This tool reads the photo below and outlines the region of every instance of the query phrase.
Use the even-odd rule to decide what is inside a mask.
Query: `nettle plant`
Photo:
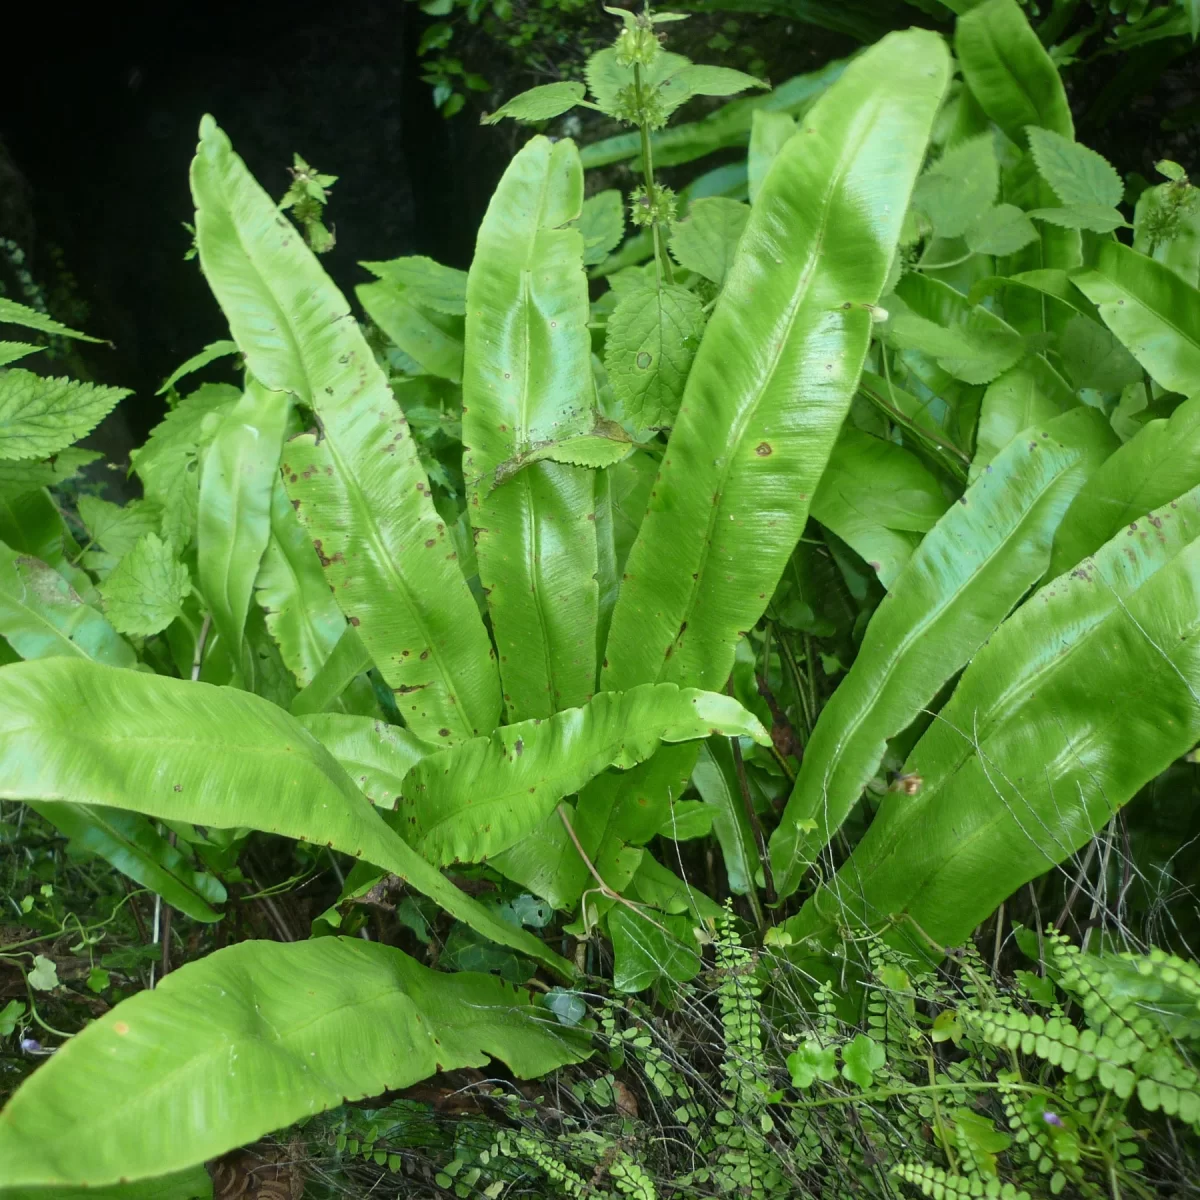
[[[253,829],[360,860],[315,932],[353,931],[356,899],[402,891],[452,915],[465,938],[511,950],[515,977],[577,982],[594,946],[611,944],[616,989],[671,991],[698,973],[718,905],[688,863],[689,841],[714,835],[728,888],[780,948],[821,976],[846,926],[863,926],[915,958],[961,941],[1014,890],[1074,854],[1150,779],[1200,740],[1200,264],[1196,196],[1179,168],[1137,202],[1130,247],[1120,177],[1076,141],[1060,77],[1014,0],[988,0],[960,18],[952,45],[930,31],[897,32],[811,86],[801,121],[782,108],[751,116],[748,197],[670,193],[654,175],[654,129],[690,94],[729,94],[756,81],[674,57],[658,41],[667,14],[635,16],[586,69],[593,104],[634,126],[644,178],[629,207],[642,232],[626,242],[620,197],[584,197],[584,167],[573,141],[534,136],[515,157],[491,201],[466,275],[421,258],[374,263],[359,296],[378,328],[372,345],[297,229],[259,186],[209,117],[191,171],[198,259],[233,335],[196,356],[169,383],[235,347],[246,367],[243,386],[204,384],[177,401],[134,460],[146,499],[128,506],[80,502],[76,540],[48,492],[59,453],[101,415],[26,400],[17,371],[2,376],[5,457],[30,475],[5,512],[0,630],[18,661],[0,669],[0,795],[103,832],[112,861],[197,920],[218,918],[221,873]],[[539,997],[491,975],[434,971],[379,941],[323,935],[303,943],[243,942],[186,965],[91,1024],[37,1069],[0,1115],[0,1187],[94,1187],[191,1171],[204,1160],[322,1109],[495,1057],[526,1077],[587,1056],[588,1039],[562,990]],[[585,99],[581,84],[528,92],[495,115],[541,122]],[[574,962],[551,947],[548,909],[577,941]],[[586,266],[610,288],[591,300]]]

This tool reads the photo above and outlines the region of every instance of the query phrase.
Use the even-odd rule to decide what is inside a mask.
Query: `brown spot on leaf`
[[[357,627],[360,625],[360,619],[356,616],[349,617],[349,622],[352,626]]]
[[[773,449],[769,443],[763,440],[756,448],[755,452],[758,456],[763,457],[769,456],[773,453]]]
[[[450,732],[448,728],[442,728],[438,730],[439,736],[446,737],[450,736]]]

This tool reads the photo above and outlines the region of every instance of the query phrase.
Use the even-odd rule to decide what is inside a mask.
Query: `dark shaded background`
[[[54,26],[5,56],[5,92],[0,131],[10,159],[0,167],[0,233],[15,238],[31,254],[34,276],[43,281],[56,270],[47,257],[57,246],[87,308],[86,330],[115,342],[115,350],[87,356],[93,373],[138,393],[122,406],[136,444],[162,413],[152,394],[167,372],[203,345],[228,333],[195,263],[183,261],[192,209],[186,177],[201,114],[212,112],[261,182],[277,198],[287,189],[293,150],[321,170],[339,175],[330,210],[338,244],[323,262],[345,290],[366,277],[355,262],[420,252],[465,268],[470,258],[474,232],[510,150],[509,138],[468,118],[446,122],[436,113],[415,61],[417,7],[398,0],[351,0],[341,3],[211,0],[203,4],[82,5],[48,14]]]

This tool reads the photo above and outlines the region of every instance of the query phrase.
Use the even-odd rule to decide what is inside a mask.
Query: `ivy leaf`
[[[514,97],[493,113],[482,117],[481,123],[491,125],[507,117],[524,122],[534,122],[551,119],[568,111],[584,98],[585,88],[581,82],[566,81],[537,86]]]
[[[560,1023],[569,1027],[577,1025],[586,1015],[586,1004],[583,998],[576,992],[561,988],[555,988],[546,994],[544,1001],[545,1007],[551,1011]]]
[[[669,245],[672,254],[681,267],[695,272],[719,286],[723,283],[750,215],[749,205],[723,197],[707,197],[691,204],[687,218],[673,225]]]
[[[605,364],[612,390],[626,417],[638,430],[668,426],[673,422],[705,323],[701,302],[695,294],[679,286],[664,285],[661,291],[649,283],[630,290],[619,301],[608,321]]]
[[[78,382],[65,378],[44,377],[20,368],[13,368],[0,376],[0,459],[24,459],[44,457],[58,453],[92,430],[130,390]]]
[[[886,1062],[886,1054],[883,1047],[866,1034],[860,1033],[842,1050],[843,1063],[842,1072],[844,1077],[865,1090],[871,1085],[877,1072],[882,1069]]]
[[[814,1039],[808,1039],[795,1051],[787,1057],[787,1065],[791,1073],[793,1086],[802,1090],[810,1088],[816,1079],[828,1082],[837,1077],[836,1050],[831,1046],[826,1047]]]
[[[110,553],[119,557],[127,554],[141,537],[148,533],[159,531],[162,513],[161,507],[151,502],[134,500],[123,506],[112,503],[91,495],[80,495],[78,502],[79,515],[93,541]]]
[[[579,222],[579,228],[584,240],[584,266],[599,264],[619,244],[624,234],[625,222],[621,193],[615,189],[607,189],[584,201]]]
[[[140,636],[148,636],[161,631],[179,615],[183,600],[191,588],[187,568],[175,558],[170,545],[153,532],[144,535],[120,561],[99,589],[104,600],[106,612],[112,624],[119,632]]]
[[[40,954],[35,956],[33,969],[30,970],[27,977],[29,985],[36,990],[43,991],[50,991],[59,986],[56,964],[48,958]]]
[[[25,1004],[16,1000],[11,1000],[0,1012],[0,1039],[6,1038],[13,1033],[25,1010]]]
[[[1117,209],[1093,204],[1074,204],[1061,207],[1049,207],[1030,210],[1029,216],[1063,228],[1087,230],[1099,233],[1108,233],[1127,225],[1125,219]]]
[[[1124,184],[1119,174],[1100,154],[1055,132],[1035,126],[1028,126],[1027,133],[1034,160],[1040,174],[1050,186],[1063,205],[1068,207],[1114,209],[1121,203],[1124,196]]]
[[[923,174],[914,189],[913,204],[928,217],[939,237],[952,238],[962,236],[982,212],[994,204],[999,188],[999,168],[991,133],[984,133],[949,150]]]
[[[974,253],[1001,256],[1014,254],[1037,239],[1038,233],[1028,215],[1016,205],[1002,204],[988,210],[966,229],[964,236],[969,250]]]

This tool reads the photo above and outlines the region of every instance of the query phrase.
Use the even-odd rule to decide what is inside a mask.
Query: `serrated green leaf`
[[[1014,254],[1036,240],[1038,233],[1026,213],[1015,205],[1004,203],[990,209],[967,226],[964,235],[968,247],[973,253],[1003,256]]]
[[[40,458],[56,454],[92,430],[131,390],[78,382],[65,378],[44,377],[20,368],[14,368],[0,373],[0,460]]]
[[[607,189],[584,200],[579,220],[579,228],[584,240],[584,265],[594,265],[600,263],[620,244],[625,228],[624,206],[620,190]]]
[[[347,626],[343,615],[331,593],[313,545],[298,521],[281,482],[276,476],[271,500],[270,534],[254,584],[256,598],[264,613],[267,628],[277,644],[284,662],[302,688],[307,687],[330,656]]]
[[[461,381],[463,360],[462,318],[423,307],[407,290],[399,288],[386,279],[375,283],[358,285],[355,294],[371,318],[394,344],[429,373],[456,383]]]
[[[669,247],[673,256],[681,266],[706,278],[719,286],[723,283],[737,250],[738,244],[750,215],[750,207],[740,202],[721,197],[709,197],[694,202],[689,208],[687,218],[672,225]]]
[[[99,343],[103,340],[73,330],[54,320],[44,313],[4,297],[0,297],[0,324],[11,324],[34,329],[45,333],[93,343]]]
[[[7,1107],[0,1135],[0,1186],[99,1184],[146,1178],[212,1158],[273,1130],[343,1103],[411,1085],[441,1069],[485,1066],[491,1056],[505,1062],[517,1077],[535,1076],[589,1054],[587,1035],[565,1028],[510,985],[482,974],[439,975],[393,948],[350,938],[321,938],[301,943],[244,942],[182,967],[89,1025],[20,1089]]]
[[[197,524],[197,583],[211,613],[214,626],[223,639],[238,671],[242,671],[243,637],[260,563],[271,534],[272,495],[276,488],[282,446],[290,410],[289,396],[249,380],[244,396],[223,418],[202,461]]]
[[[634,71],[632,65],[624,66],[618,62],[615,48],[607,47],[592,55],[585,65],[585,77],[588,88],[599,107],[610,116],[620,111],[620,93],[634,85]],[[642,88],[656,89],[659,107],[664,117],[688,99],[692,93],[678,81],[678,75],[691,63],[685,56],[662,50],[649,66],[641,68]]]
[[[536,122],[554,118],[570,110],[585,96],[585,85],[571,80],[534,87],[512,98],[494,112],[482,117],[482,124],[494,124],[506,117],[521,121]]]
[[[1102,234],[1111,232],[1126,225],[1124,218],[1117,209],[1088,204],[1073,204],[1060,207],[1046,207],[1030,209],[1027,216],[1065,229],[1087,230]]]
[[[317,713],[300,717],[300,722],[309,733],[325,746],[372,803],[381,808],[393,809],[399,800],[403,778],[420,759],[439,750],[417,738],[409,730],[368,717],[329,713]]]
[[[465,315],[467,272],[444,266],[432,259],[422,256],[409,256],[381,262],[363,262],[359,264],[382,280],[407,293],[408,298],[422,307],[449,315],[461,316]]]
[[[747,158],[747,180],[750,203],[754,203],[770,168],[783,145],[798,131],[795,120],[789,113],[769,110],[756,110],[753,114]]]
[[[84,603],[60,574],[39,560],[16,552],[0,542],[0,633],[22,658],[29,659],[58,655],[89,658],[117,667],[133,667],[137,661],[133,651],[98,610]]]
[[[687,91],[689,95],[726,96],[733,95],[751,88],[769,90],[769,85],[756,77],[728,67],[698,64],[690,64],[681,68],[675,77]]]
[[[32,354],[44,350],[46,347],[31,344],[7,341],[0,341],[0,367],[6,366]]]
[[[1052,130],[1030,125],[1026,132],[1031,152],[1040,174],[1067,208],[1094,209],[1115,209],[1123,200],[1125,188],[1120,175],[1100,154]]]
[[[705,324],[702,304],[695,294],[680,286],[643,284],[623,295],[609,318],[605,348],[605,366],[613,392],[624,418],[640,430],[666,427],[673,423]]]
[[[853,667],[821,712],[785,812],[770,842],[775,887],[781,897],[790,894],[844,821],[882,761],[888,740],[904,730],[931,702],[939,690],[971,657],[1047,567],[1054,532],[1068,504],[1111,442],[1097,451],[1076,448],[1079,422],[1090,436],[1093,423],[1102,434],[1106,423],[1095,410],[1082,409],[1010,443],[926,537],[872,618]],[[1056,428],[1063,430],[1064,442],[1051,436]]]
[[[653,755],[660,744],[695,740],[716,732],[728,736],[745,735],[764,745],[770,739],[757,720],[730,697],[665,684],[641,686],[623,694],[601,693],[584,706],[559,712],[547,720],[533,720],[499,728],[494,734],[420,760],[405,777],[396,828],[431,861],[441,864],[477,861],[508,849],[552,814],[558,803],[612,765],[625,771]]]
[[[155,394],[162,395],[168,392],[182,379],[200,370],[211,363],[225,357],[239,353],[237,344],[229,340],[220,340],[209,344],[178,367],[163,383]]]
[[[995,202],[1000,183],[1000,172],[990,131],[961,143],[950,149],[921,176],[914,190],[912,203],[928,217],[938,237],[959,238]]]
[[[892,34],[854,61],[810,111],[800,135],[785,144],[763,186],[702,342],[645,518],[628,561],[609,636],[601,687],[615,691],[662,678],[693,685],[725,686],[738,638],[760,618],[808,518],[809,501],[851,402],[872,334],[872,312],[888,274],[907,204],[948,79],[949,60],[942,40],[925,30]],[[860,202],[865,188],[875,198],[869,215]]]
[[[162,511],[156,503],[145,501],[132,501],[124,505],[115,504],[85,493],[78,498],[78,512],[92,541],[117,557],[125,555],[144,534],[160,531]]]
[[[26,461],[22,462],[0,461],[0,497],[16,497],[28,492],[66,482],[78,474],[80,470],[101,457],[101,453],[72,447],[43,462]]]
[[[828,1082],[834,1080],[837,1076],[836,1048],[832,1046],[824,1046],[819,1041],[809,1038],[797,1050],[788,1055],[786,1062],[792,1078],[793,1086],[803,1090],[809,1089],[817,1079]]]
[[[574,224],[582,204],[583,178],[575,143],[535,137],[510,163],[481,224],[468,282],[467,354],[463,399],[463,473],[471,490],[468,506],[480,575],[495,633],[508,719],[540,718],[584,702],[595,692],[598,595],[593,475],[584,469],[547,460],[519,470],[504,487],[484,493],[509,461],[547,443],[593,431],[596,394],[592,370],[587,281],[583,269],[583,238]]]
[[[883,1046],[864,1033],[859,1033],[842,1050],[843,1065],[842,1070],[843,1076],[863,1089],[870,1087],[874,1080],[875,1074],[886,1065],[886,1052]]]
[[[320,429],[287,442],[283,459],[285,486],[311,539],[328,562],[327,577],[347,618],[359,622],[358,633],[388,686],[406,689],[405,720],[418,734],[458,741],[495,725],[500,706],[499,682],[486,629],[429,493],[428,480],[406,422],[345,301],[312,254],[251,175],[211,118],[205,118],[192,171],[200,261],[254,377],[271,390],[289,393],[316,414]]]
[[[106,613],[114,628],[123,633],[138,636],[148,636],[161,631],[180,614],[183,600],[191,588],[187,567],[176,559],[171,546],[153,532],[144,535],[120,561],[100,587]]]
[[[610,468],[624,459],[636,448],[636,444],[617,423],[598,416],[595,430],[537,444],[499,465],[480,484],[480,495],[483,499],[493,487],[499,487],[532,463],[546,461],[595,469]]]
[[[1091,267],[1072,276],[1074,283],[1097,307],[1105,323],[1158,384],[1167,389],[1189,397],[1200,391],[1200,293],[1166,266],[1113,241],[1102,244]]]
[[[903,767],[923,780],[916,795],[887,795],[869,829],[837,876],[786,926],[797,942],[861,920],[873,924],[887,914],[895,936],[919,955],[929,952],[924,937],[948,946],[958,944],[1001,900],[1084,846],[1137,790],[1200,739],[1200,492],[1194,490],[1134,529],[1125,529],[1080,566],[1041,589],[996,631],[971,661],[956,689]],[[920,928],[920,936],[901,918],[907,913]]]
[[[528,955],[570,981],[575,968],[537,940],[505,923],[454,886],[407,846],[389,827],[331,755],[281,708],[249,692],[139,672],[121,671],[85,661],[55,658],[0,667],[0,798],[104,805],[217,829],[253,828],[322,845],[389,870],[488,938]]]

